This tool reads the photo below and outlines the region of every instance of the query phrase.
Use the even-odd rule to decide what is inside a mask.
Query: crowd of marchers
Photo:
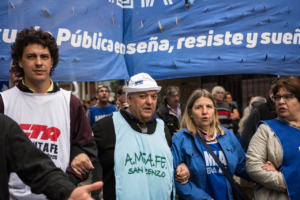
[[[293,77],[278,78],[271,83],[268,99],[258,96],[251,96],[241,119],[236,104],[232,99],[232,95],[221,86],[214,87],[211,92],[204,89],[197,89],[189,97],[186,105],[180,103],[180,89],[175,86],[169,86],[164,91],[162,106],[157,105],[158,94],[162,89],[150,75],[142,73],[132,76],[126,86],[122,85],[118,88],[116,105],[109,101],[110,88],[104,85],[98,86],[96,97],[92,98],[90,103],[82,102],[68,91],[59,88],[50,78],[59,61],[58,47],[52,35],[39,29],[30,28],[19,32],[15,42],[11,47],[12,62],[11,66],[10,89],[0,94],[0,154],[1,160],[0,169],[0,199],[22,200],[41,199],[100,199],[100,192],[103,185],[103,199],[108,200],[130,200],[134,199],[157,200],[178,199],[197,200],[228,200],[245,199],[296,200],[300,194],[300,173],[298,169],[300,162],[299,152],[300,146],[300,79]],[[91,176],[91,184],[77,187],[79,183]],[[232,179],[240,177],[238,186]]]

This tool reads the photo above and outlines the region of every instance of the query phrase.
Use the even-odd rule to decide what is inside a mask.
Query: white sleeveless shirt
[[[16,87],[15,87],[2,93],[1,94],[4,105],[4,114],[10,117],[16,121],[34,144],[42,151],[50,157],[57,167],[62,169],[65,172],[69,164],[70,158],[70,125],[71,121],[70,116],[70,103],[71,93],[62,89],[58,92],[46,94],[39,94],[23,92]],[[11,173],[9,182],[10,198],[12,199],[25,200],[46,199],[45,195],[38,195],[31,193],[30,187],[24,184],[17,175],[16,173]]]

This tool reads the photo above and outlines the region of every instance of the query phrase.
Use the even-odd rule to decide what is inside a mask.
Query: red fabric
[[[231,115],[229,111],[217,111],[218,115],[221,115],[219,116],[223,115],[224,117],[224,115],[230,117]]]

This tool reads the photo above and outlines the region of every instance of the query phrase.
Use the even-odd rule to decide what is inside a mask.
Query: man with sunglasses
[[[106,116],[110,115],[117,110],[116,106],[113,105],[109,103],[110,91],[108,87],[101,84],[98,88],[97,92],[98,104],[92,106],[87,109],[86,114],[91,126],[97,121]],[[93,163],[94,167],[92,171],[92,183],[96,182],[101,180],[102,172],[102,168],[98,157]],[[92,197],[97,200],[100,200],[99,193],[100,195],[101,190],[97,190],[92,192]]]

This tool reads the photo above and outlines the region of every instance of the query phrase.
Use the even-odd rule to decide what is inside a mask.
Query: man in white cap
[[[173,163],[170,149],[171,143],[171,135],[167,127],[163,121],[154,117],[157,100],[157,94],[162,88],[147,74],[141,73],[131,77],[129,84],[125,89],[127,95],[129,107],[122,108],[120,112],[115,112],[110,116],[101,119],[94,124],[92,128],[98,148],[98,154],[103,170],[103,180],[104,184],[103,191],[103,196],[105,200],[129,200],[133,199],[154,200],[161,199],[166,200],[171,198],[173,186]],[[177,180],[184,184],[189,177],[189,172],[185,164],[181,164],[176,170],[177,176]]]

